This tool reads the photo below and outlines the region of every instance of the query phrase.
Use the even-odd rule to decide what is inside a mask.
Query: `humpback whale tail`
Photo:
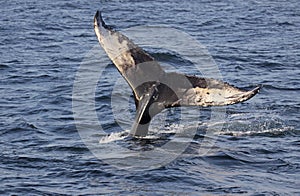
[[[136,107],[136,117],[130,133],[133,136],[147,136],[149,124],[152,118],[166,108],[186,106],[220,106],[238,103],[248,100],[259,92],[259,86],[249,91],[245,91],[218,80],[207,78],[200,78],[195,76],[191,76],[178,73],[166,73],[156,60],[124,35],[112,29],[106,25],[102,18],[101,14],[98,10],[94,18],[94,29],[97,37],[100,44],[121,74],[125,79],[133,91]]]

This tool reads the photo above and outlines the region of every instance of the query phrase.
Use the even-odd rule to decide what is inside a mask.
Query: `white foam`
[[[220,131],[216,134],[228,135],[237,136],[235,137],[244,136],[258,135],[263,134],[273,134],[277,135],[282,134],[289,131],[293,129],[293,127],[287,126],[286,127],[274,128],[258,130],[239,131]]]
[[[110,143],[116,141],[125,139],[128,135],[129,131],[126,130],[121,132],[112,133],[100,138],[99,143],[102,144]]]

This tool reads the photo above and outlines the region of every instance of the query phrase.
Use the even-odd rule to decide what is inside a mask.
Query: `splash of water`
[[[224,124],[224,128],[216,133],[219,134],[225,135],[240,136],[263,135],[269,134],[267,135],[279,135],[284,134],[294,129],[294,127],[286,125],[284,121],[280,118],[280,116],[274,114],[270,115],[262,115],[264,114],[259,115],[249,116],[249,114],[244,114],[242,115],[232,115],[230,118],[235,121],[229,122],[225,122]]]
[[[128,130],[124,130],[126,131],[112,133],[100,138],[99,142],[100,144],[104,144],[114,142],[116,141],[126,139],[124,138],[128,137],[129,132]]]

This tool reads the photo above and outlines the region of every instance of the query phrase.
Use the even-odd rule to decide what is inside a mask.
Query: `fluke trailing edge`
[[[165,72],[158,62],[146,52],[131,41],[124,35],[112,29],[106,25],[102,18],[101,14],[98,10],[94,18],[94,29],[100,44],[119,71],[125,79],[133,91],[136,105],[136,117],[130,133],[133,136],[147,136],[149,125],[152,118],[166,108],[185,106],[217,106],[228,105],[242,102],[249,99],[259,92],[259,86],[250,91],[244,91],[221,81],[213,79],[196,77],[173,72],[171,73]]]

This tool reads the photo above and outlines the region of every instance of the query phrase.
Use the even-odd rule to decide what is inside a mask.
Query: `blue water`
[[[0,2],[1,17],[0,24],[0,139],[0,194],[7,195],[98,195],[102,194],[119,195],[298,195],[300,184],[300,124],[300,81],[300,5],[298,1],[292,0],[286,2],[266,0],[240,1],[126,1],[89,1],[85,0],[73,1],[49,1],[14,0]],[[187,148],[171,162],[146,170],[125,169],[112,164],[104,159],[99,159],[80,135],[75,120],[72,106],[74,82],[80,66],[91,49],[99,46],[93,30],[93,17],[97,9],[102,10],[104,19],[117,30],[143,25],[169,26],[187,33],[206,46],[219,67],[224,80],[239,87],[248,88],[258,85],[263,85],[261,92],[248,102],[226,107],[226,115],[222,122],[210,122],[211,109],[193,108],[191,110],[198,112],[198,116],[189,115],[189,119],[178,126],[176,120],[179,110],[166,111],[167,121],[162,123],[158,117],[153,121],[153,130],[159,130],[143,141],[125,138],[120,135],[124,130],[114,119],[110,97],[116,80],[121,80],[120,74],[107,59],[103,60],[107,66],[96,89],[95,104],[98,119],[105,133],[110,134],[115,138],[106,136],[106,143],[94,143],[97,147],[117,154],[116,162],[126,159],[123,151],[116,152],[111,146],[120,146],[138,153],[150,151],[174,139],[174,132],[189,130],[188,122],[197,122],[197,131],[188,143]],[[184,71],[188,64],[183,57],[152,47],[148,47],[151,54],[164,64],[170,64]],[[120,109],[118,116],[130,115],[121,122],[129,129],[132,123],[135,107],[131,96],[126,110]],[[204,154],[199,153],[199,149],[209,147],[204,144],[208,128],[212,128],[214,133],[210,136],[214,141],[209,152]],[[99,141],[98,130],[91,126],[89,131],[95,136],[94,140]],[[182,137],[177,142],[185,143],[187,138]],[[125,98],[121,92],[120,99]],[[136,158],[137,163],[143,159]]]

